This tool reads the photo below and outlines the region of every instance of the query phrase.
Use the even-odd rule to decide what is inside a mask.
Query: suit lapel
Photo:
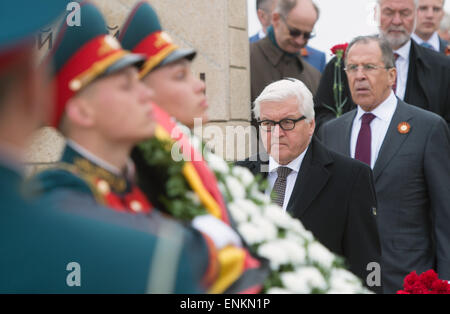
[[[315,139],[313,138],[312,142],[307,152],[303,161],[299,172],[286,210],[291,213],[294,217],[301,218],[305,213],[313,201],[326,184],[330,176],[329,172],[325,167],[325,165],[333,161],[331,158]]]
[[[382,145],[376,162],[373,170],[375,183],[382,172],[395,155],[400,149],[404,142],[408,137],[410,133],[402,134],[398,131],[399,124],[403,122],[407,122],[411,120],[413,116],[409,113],[408,115],[407,106],[403,101],[399,100],[396,109]]]
[[[343,119],[343,123],[346,127],[344,136],[339,138],[340,140],[340,148],[339,152],[345,152],[345,155],[349,157],[351,156],[351,152],[350,145],[352,129],[353,125],[353,121],[357,113],[357,110],[354,110],[354,113],[349,115]]]

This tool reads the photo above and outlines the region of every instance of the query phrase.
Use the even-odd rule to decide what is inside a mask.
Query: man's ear
[[[279,13],[276,12],[272,13],[271,22],[271,23],[274,27],[278,26],[279,22],[281,17]]]
[[[95,109],[85,97],[79,96],[75,96],[67,102],[65,110],[65,114],[68,120],[77,125],[84,127],[91,127],[95,122]]]
[[[389,78],[388,79],[390,87],[394,86],[397,78],[397,71],[395,67],[388,69],[389,73],[388,71]]]

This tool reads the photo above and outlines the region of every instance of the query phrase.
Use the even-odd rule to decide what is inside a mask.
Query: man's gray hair
[[[416,8],[417,8],[419,4],[419,0],[413,0],[414,3]],[[387,0],[377,0],[378,4],[382,4],[380,3]]]
[[[440,24],[440,30],[445,31],[449,31],[450,29],[450,14],[446,12]]]
[[[256,2],[256,6],[257,10],[260,9],[268,13],[271,13],[270,10],[272,7],[273,2],[277,0],[257,0]]]
[[[372,41],[377,42],[381,50],[382,54],[382,59],[385,67],[390,68],[395,67],[395,63],[394,54],[392,49],[388,41],[382,37],[377,35],[371,35],[369,36],[359,36],[355,38],[350,42],[348,46],[346,55],[345,64],[347,64],[348,53],[352,47],[356,44],[361,43],[367,44]]]
[[[268,102],[282,102],[290,98],[295,97],[299,107],[299,113],[305,116],[307,122],[311,122],[315,117],[313,97],[312,93],[309,90],[304,83],[299,80],[291,78],[286,78],[272,83],[266,87],[254,102],[253,112],[256,119],[260,119],[260,111],[261,103]]]
[[[278,13],[284,17],[288,17],[287,16],[292,9],[296,7],[298,1],[305,1],[303,0],[278,0],[276,7],[274,11],[274,12]],[[319,19],[320,11],[319,7],[313,2],[315,1],[311,1],[316,11],[317,15],[317,20]]]

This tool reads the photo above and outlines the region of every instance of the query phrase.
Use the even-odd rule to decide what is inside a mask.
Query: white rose
[[[253,224],[249,223],[244,223],[240,225],[237,228],[239,232],[246,242],[250,245],[262,243],[265,239],[264,234],[259,230]]]
[[[265,243],[261,245],[258,249],[258,254],[263,257],[267,258],[270,262],[270,265],[273,270],[278,270],[281,265],[287,265],[289,262],[289,256],[287,252],[275,242],[268,242],[270,243]]]
[[[294,265],[298,265],[303,264],[305,263],[306,251],[304,247],[299,243],[294,242],[287,239],[285,239],[277,241],[278,243],[285,251],[288,254],[290,263]]]
[[[232,170],[232,174],[238,178],[243,184],[243,185],[247,187],[251,185],[255,180],[255,178],[253,174],[247,168],[238,166],[234,166]]]
[[[308,245],[308,254],[312,261],[314,261],[318,263],[322,266],[326,268],[330,268],[335,258],[334,254],[330,252],[327,248],[318,242],[313,242]]]
[[[207,161],[209,166],[213,171],[224,174],[228,174],[229,172],[229,166],[225,160],[217,155],[213,153],[210,152],[205,155],[206,162]]]
[[[231,195],[231,196],[234,201],[245,198],[246,194],[245,190],[242,184],[235,178],[230,176],[226,176],[225,181],[227,187]]]
[[[280,277],[283,285],[284,286],[289,290],[296,294],[309,294],[311,291],[307,281],[304,277],[299,277],[297,273],[295,272],[285,272],[287,273],[282,273]]]
[[[292,222],[290,221],[294,218],[292,218],[287,214],[277,205],[272,204],[270,205],[265,207],[264,210],[264,214],[267,219],[271,220],[274,224],[283,229],[288,229],[292,226]]]
[[[330,291],[327,293],[334,294],[353,294],[363,292],[369,292],[365,290],[362,286],[360,280],[354,275],[350,272],[344,269],[333,269],[331,273],[330,280]]]
[[[258,186],[256,184],[251,188],[250,195],[251,197],[261,202],[266,205],[271,204],[271,199],[269,195],[267,195],[259,190]]]
[[[240,224],[248,221],[248,216],[247,212],[240,207],[236,203],[232,202],[233,203],[228,204],[228,208],[230,212],[231,215],[236,223]]]
[[[252,223],[263,233],[266,241],[276,240],[278,233],[278,231],[275,225],[270,221],[261,217],[254,217],[256,218],[252,219]]]
[[[258,218],[262,216],[262,212],[261,210],[256,204],[249,200],[244,198],[240,198],[242,199],[237,199],[233,202],[249,215],[251,219],[256,218]]]
[[[327,288],[327,283],[325,279],[321,273],[317,268],[311,267],[302,267],[295,272],[295,274],[299,280],[304,281],[310,290],[311,289],[316,288],[322,290],[326,290]]]

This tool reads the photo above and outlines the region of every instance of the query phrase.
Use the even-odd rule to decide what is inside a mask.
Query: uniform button
[[[377,214],[377,208],[376,207],[372,207],[372,213],[375,217]]]
[[[134,200],[130,202],[130,208],[135,212],[141,212],[142,210],[142,204],[138,201]]]
[[[110,193],[110,187],[108,183],[104,180],[99,180],[97,183],[97,189],[104,195]]]

